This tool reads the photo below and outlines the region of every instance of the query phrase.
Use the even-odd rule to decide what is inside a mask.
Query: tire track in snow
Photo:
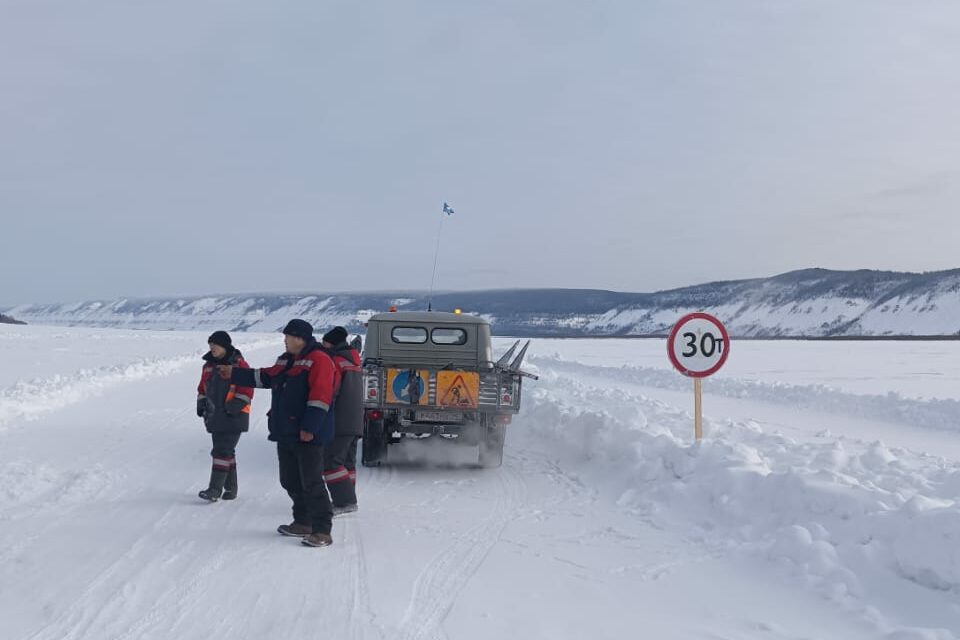
[[[364,493],[368,492],[372,496],[377,496],[381,495],[388,490],[396,488],[393,485],[397,476],[397,471],[391,464],[377,467],[358,467],[358,502],[362,502],[364,498]]]
[[[343,595],[344,604],[335,610],[348,612],[341,631],[332,636],[354,640],[382,639],[388,637],[383,628],[377,621],[377,616],[373,609],[369,588],[369,576],[362,532],[362,523],[363,511],[334,519],[334,545],[329,552],[341,556],[341,567],[332,573],[341,576],[343,587],[340,591]],[[362,509],[364,504],[378,504],[377,498],[395,487],[393,483],[397,473],[391,465],[376,467],[358,467],[358,501]]]
[[[130,598],[129,588],[120,588],[118,593],[118,585],[129,584],[130,571],[125,571],[130,565],[139,566],[137,559],[147,546],[146,536],[141,536],[131,547],[98,573],[75,599],[67,609],[30,636],[28,640],[76,640],[87,637],[106,637],[101,629],[97,629],[93,636],[87,634],[101,620],[114,614],[119,600],[120,611]]]
[[[207,604],[202,597],[210,586],[221,583],[217,576],[228,566],[238,549],[231,544],[219,544],[212,548],[201,539],[214,529],[234,530],[234,521],[248,519],[275,496],[264,497],[229,506],[237,508],[225,524],[220,521],[223,515],[220,505],[173,503],[134,543],[132,547],[99,573],[62,614],[32,636],[30,640],[91,640],[103,638],[132,640],[147,637],[190,637],[195,634],[194,621],[207,619],[208,614],[197,609]],[[252,555],[245,549],[245,563],[271,562],[270,554],[277,550],[270,545],[265,545]],[[205,521],[200,529],[192,532],[193,538],[175,535],[185,521],[196,521],[198,510]],[[256,588],[242,591],[256,593]]]
[[[165,536],[162,532],[166,530],[177,531],[182,523],[185,509],[192,509],[194,505],[180,504],[178,509],[170,509],[156,521],[154,529],[161,538],[170,539],[174,542],[163,547],[172,550],[169,554],[159,554],[148,563],[137,575],[149,575],[154,571],[170,570],[178,564],[190,567],[187,583],[178,582],[155,597],[150,608],[138,617],[126,632],[117,638],[136,640],[158,630],[158,626],[170,619],[170,612],[175,610],[178,614],[171,624],[163,630],[168,637],[183,637],[195,631],[189,628],[180,631],[178,627],[195,618],[198,605],[198,597],[204,588],[218,581],[212,577],[228,564],[236,550],[229,544],[218,545],[215,553],[211,555],[193,540],[188,541],[184,547],[178,547],[176,535]],[[225,524],[221,525],[224,531],[234,531],[239,529],[237,523],[250,520],[254,512],[265,509],[274,496],[263,494],[256,498],[247,498],[240,502],[229,505],[231,512]],[[219,512],[222,505],[209,505],[197,504],[196,508],[204,510],[207,518],[203,528],[206,532],[216,526],[222,516]],[[246,562],[262,559],[268,563],[270,550],[266,545],[251,556],[246,552]],[[262,427],[265,419],[260,415],[251,425],[251,430],[255,432]],[[233,621],[224,617],[217,626],[232,625]],[[247,616],[252,616],[254,607],[246,607]],[[216,638],[219,634],[216,629],[212,635]]]
[[[51,602],[47,608],[51,615],[40,628],[32,628],[29,637],[35,640],[75,640],[101,638],[186,637],[196,634],[197,625],[212,626],[215,622],[201,603],[212,604],[205,593],[235,558],[236,545],[211,543],[209,536],[225,525],[225,531],[241,529],[233,524],[263,516],[261,512],[272,510],[266,503],[276,501],[276,494],[272,490],[269,495],[231,505],[233,515],[224,523],[222,510],[214,506],[201,515],[206,506],[175,500],[149,515],[149,519],[121,527],[128,534],[122,544],[129,547],[118,556],[108,547],[97,547],[93,565],[86,567],[85,583],[72,590],[66,602]],[[185,445],[181,437],[130,458],[137,467],[160,468]],[[129,521],[129,500],[122,500],[107,506],[98,521],[123,523]],[[308,591],[304,595],[301,614],[291,625],[307,632],[312,628],[317,612]],[[255,559],[246,552],[244,562],[261,561],[266,565],[273,562],[274,545],[267,544],[253,548]],[[260,598],[258,575],[241,576],[245,596]],[[151,432],[165,432],[167,426],[182,419],[189,411],[182,410],[164,420],[150,423]],[[58,507],[53,504],[32,504],[24,510],[27,515],[36,516]],[[43,530],[25,544],[17,545],[17,556],[43,539]],[[120,497],[139,500],[139,492],[127,490]],[[68,505],[70,514],[82,506],[90,506],[88,502]],[[255,432],[264,419],[260,416],[252,426]],[[250,629],[238,628],[245,638]],[[318,572],[312,581],[320,582]],[[186,631],[174,634],[178,627]],[[252,613],[254,606],[243,610]]]
[[[348,613],[345,632],[336,636],[353,640],[366,640],[370,638],[382,639],[386,637],[382,628],[377,622],[371,603],[368,585],[368,575],[361,527],[357,526],[356,515],[335,519],[335,526],[343,530],[336,538],[343,541],[343,568],[341,572],[347,586],[343,589],[347,600],[344,608]]]
[[[335,636],[355,640],[382,639],[387,637],[372,607],[369,586],[369,577],[362,533],[361,512],[334,519],[334,554],[342,550],[342,568],[335,573],[343,577],[345,602],[341,610],[348,612],[343,631]],[[365,467],[358,467],[358,501],[360,505],[377,503],[376,498],[395,487],[393,483],[397,473],[393,466]]]
[[[56,512],[59,518],[70,520],[73,514],[88,506],[89,500],[85,501],[67,499],[70,494],[70,487],[65,491],[60,486],[55,486],[29,502],[3,514],[1,520],[19,520],[40,517]],[[19,535],[12,546],[6,545],[0,555],[0,567],[14,559],[19,557],[46,533],[42,528],[26,535]],[[117,472],[104,472],[107,478],[112,481],[98,487],[93,486],[93,492],[87,495],[88,499],[104,495],[125,476]],[[168,420],[160,424],[158,428],[163,430],[182,419],[189,411],[185,409],[175,414]],[[153,451],[149,459],[156,459],[161,454],[178,445],[180,443],[173,443],[162,449]],[[80,474],[73,474],[74,479],[82,482],[87,476]],[[122,512],[118,508],[115,515],[122,517]]]
[[[138,640],[157,632],[163,637],[189,637],[197,632],[188,625],[191,621],[204,618],[196,611],[205,604],[200,597],[211,585],[220,582],[215,576],[232,560],[237,549],[228,544],[219,544],[213,554],[193,539],[184,545],[172,535],[172,542],[163,546],[171,552],[158,554],[136,575],[149,575],[164,571],[173,572],[177,565],[190,567],[190,572],[176,571],[177,576],[187,574],[187,581],[177,581],[153,599],[153,604],[135,619],[118,639]],[[239,520],[248,520],[252,512],[264,507],[272,497],[265,495],[255,499],[246,499],[241,504],[228,505],[232,513],[222,528],[226,531],[236,530],[234,523]],[[245,549],[245,561],[249,563],[270,562],[269,554],[275,550],[266,545],[251,554]],[[210,530],[222,516],[218,505],[198,505],[197,509],[207,509],[209,513],[204,529]],[[175,530],[181,518],[174,518],[171,510],[158,524]],[[225,617],[218,622],[218,627],[237,627],[235,620]],[[223,629],[217,628],[210,634],[213,638],[222,636]],[[254,607],[246,607],[247,616],[253,615]],[[177,612],[176,617],[171,620],[171,612]]]
[[[30,636],[30,640],[80,640],[86,638],[138,638],[156,622],[170,617],[169,611],[183,611],[182,605],[202,584],[201,579],[212,574],[226,562],[226,552],[222,547],[202,562],[188,562],[190,569],[186,586],[175,580],[171,581],[172,586],[155,598],[154,603],[146,612],[131,619],[128,611],[137,610],[137,586],[139,577],[161,574],[195,554],[196,542],[162,535],[167,525],[181,519],[176,514],[189,506],[184,503],[171,503],[135,541],[129,549],[100,571],[71,603],[68,609]],[[111,519],[123,520],[126,506],[118,505],[113,510]],[[177,595],[174,604],[170,602],[170,593]],[[156,544],[158,539],[165,542]]]
[[[503,531],[512,520],[523,501],[526,487],[521,477],[509,467],[503,467],[497,471],[497,499],[489,515],[480,523],[465,533],[455,536],[455,541],[430,561],[417,577],[406,613],[395,636],[407,640],[441,640],[447,637],[442,624],[455,604],[460,593],[482,565],[489,553],[500,541]]]
[[[167,534],[171,528],[176,530],[178,524],[195,519],[195,508],[203,509],[206,505],[172,501],[169,506],[144,527],[129,549],[97,572],[79,594],[73,597],[69,607],[30,636],[30,640],[72,640],[109,638],[140,638],[154,630],[157,625],[170,619],[170,611],[180,611],[179,621],[192,604],[191,599],[228,560],[228,547],[220,545],[212,555],[198,549],[197,541]],[[148,577],[168,573],[178,565],[182,570],[158,593],[152,593],[153,604],[143,611],[138,606],[137,584],[155,585]],[[147,458],[140,457],[132,464],[159,467],[170,451],[183,447],[182,441],[174,440],[165,446],[153,449]],[[228,525],[252,510],[253,505],[264,503],[269,497],[264,496],[256,500],[246,500],[235,508]],[[105,520],[123,522],[128,516],[128,506],[121,502],[112,507]],[[183,410],[155,427],[161,431],[184,417],[190,410]],[[219,516],[211,505],[204,528],[208,529]],[[45,532],[41,532],[31,538],[29,546],[36,543]],[[251,426],[255,431],[264,421],[262,415]],[[181,576],[187,576],[187,582],[181,582]],[[76,504],[73,511],[85,505]]]

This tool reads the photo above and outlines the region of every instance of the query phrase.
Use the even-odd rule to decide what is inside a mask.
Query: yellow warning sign
[[[479,373],[473,372],[439,371],[437,375],[437,405],[447,407],[476,408],[478,404],[479,388]]]
[[[386,403],[392,403],[424,405],[429,405],[429,370],[388,369],[387,376]]]

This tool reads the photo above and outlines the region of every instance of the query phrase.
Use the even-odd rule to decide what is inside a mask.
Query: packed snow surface
[[[207,333],[0,326],[0,613],[4,638],[37,640],[139,638],[501,638],[947,639],[960,637],[960,342],[835,343],[734,341],[727,367],[704,383],[705,438],[693,442],[691,381],[670,370],[663,340],[536,340],[527,363],[541,378],[525,383],[523,413],[509,426],[505,464],[499,469],[475,469],[476,449],[446,442],[415,441],[392,448],[388,465],[359,472],[360,512],[335,520],[333,547],[313,550],[275,533],[276,525],[290,521],[289,501],[276,480],[276,453],[264,437],[268,393],[256,393],[251,430],[237,448],[241,496],[233,503],[204,504],[195,497],[210,473],[209,438],[194,413],[194,395]],[[268,365],[283,347],[279,334],[237,334],[234,339],[253,365]]]

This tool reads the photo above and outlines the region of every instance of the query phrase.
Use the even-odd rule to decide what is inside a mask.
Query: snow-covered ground
[[[726,369],[705,383],[706,438],[693,443],[690,382],[669,369],[662,340],[535,340],[530,359],[542,379],[527,386],[523,413],[510,428],[505,465],[485,471],[463,465],[475,451],[413,442],[391,452],[394,464],[360,471],[361,512],[335,521],[333,548],[311,550],[275,533],[276,525],[290,520],[288,499],[277,483],[275,453],[265,438],[266,393],[255,396],[253,426],[239,446],[240,498],[234,503],[203,504],[195,497],[209,470],[209,440],[192,410],[205,333],[0,327],[0,637],[33,640],[141,638],[490,638],[943,639],[960,637],[960,343],[735,342]],[[254,365],[270,363],[281,345],[280,335],[235,334],[235,340]]]

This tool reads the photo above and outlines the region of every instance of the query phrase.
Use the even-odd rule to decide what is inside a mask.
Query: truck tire
[[[503,451],[505,439],[506,426],[502,424],[488,424],[484,427],[479,449],[479,463],[481,467],[489,468],[502,466],[503,458]]]
[[[363,435],[361,443],[361,461],[363,466],[368,467],[372,467],[379,466],[386,453],[386,440],[384,432],[384,424],[382,420],[370,421],[365,419]]]

